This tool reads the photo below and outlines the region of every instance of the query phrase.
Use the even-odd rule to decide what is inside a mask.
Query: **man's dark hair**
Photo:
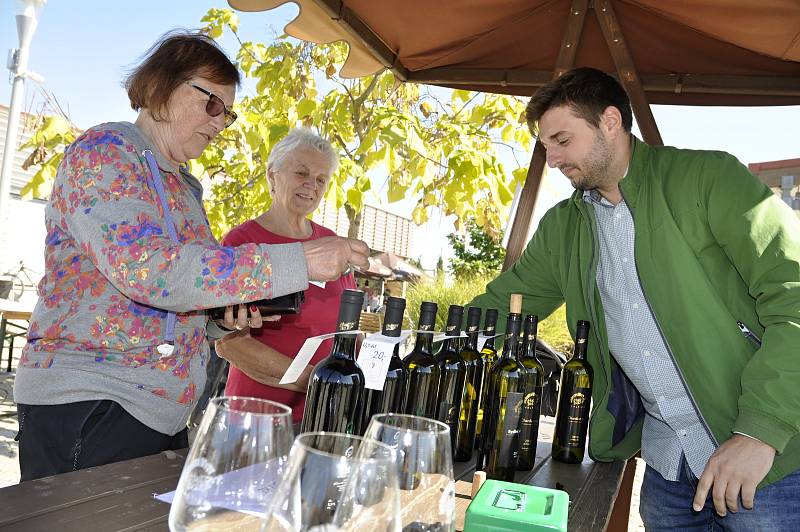
[[[165,120],[166,105],[175,89],[193,77],[199,76],[221,85],[240,85],[240,75],[236,67],[212,38],[202,33],[183,30],[174,30],[162,36],[149,50],[140,64],[133,69],[125,80],[123,86],[127,91],[132,108],[137,111],[143,108],[147,108],[156,120]]]
[[[529,102],[526,109],[526,121],[532,134],[538,136],[540,119],[550,109],[566,105],[578,116],[597,128],[600,123],[600,117],[607,107],[614,106],[620,111],[624,130],[630,133],[632,125],[632,113],[629,99],[625,91],[615,78],[597,69],[586,67],[581,67],[569,71],[538,89]]]

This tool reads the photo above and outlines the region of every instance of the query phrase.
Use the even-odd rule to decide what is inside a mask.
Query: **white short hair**
[[[293,151],[300,148],[307,147],[315,150],[328,157],[331,165],[331,175],[335,174],[339,161],[339,155],[328,140],[321,137],[308,128],[297,128],[289,131],[287,135],[277,143],[273,147],[268,157],[267,166],[268,170],[275,168],[280,168],[283,164],[287,156]]]

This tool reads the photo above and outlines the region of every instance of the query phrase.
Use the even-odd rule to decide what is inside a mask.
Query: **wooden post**
[[[595,14],[618,72],[620,82],[625,89],[631,102],[634,114],[645,141],[651,145],[664,145],[646,97],[643,86],[621,30],[614,10],[609,0],[596,0],[594,6]]]
[[[546,158],[546,154],[543,146],[537,139],[525,181],[519,200],[508,243],[502,270],[506,271],[514,264],[521,254],[527,242],[527,235],[533,211],[543,175]]]
[[[546,159],[545,151],[538,139],[534,149],[523,189],[519,199],[508,242],[505,260],[502,267],[502,271],[508,270],[520,256],[527,242],[527,234],[543,176]],[[552,79],[558,78],[573,66],[588,7],[588,0],[573,0],[569,11],[567,24]]]

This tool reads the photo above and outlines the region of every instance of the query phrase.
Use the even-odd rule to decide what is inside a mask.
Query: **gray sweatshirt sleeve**
[[[134,301],[169,311],[184,312],[275,297],[306,289],[308,285],[307,265],[301,244],[250,244],[234,247],[220,246],[211,234],[202,206],[193,196],[180,175],[162,172],[171,217],[175,224],[179,242],[175,245],[170,238],[157,194],[149,183],[147,166],[134,145],[118,132],[109,129],[101,142],[95,138],[74,143],[67,151],[59,169],[58,186],[68,188],[57,195],[66,203],[57,207],[62,214],[60,224],[64,231],[64,238],[72,238],[98,269],[118,290]]]

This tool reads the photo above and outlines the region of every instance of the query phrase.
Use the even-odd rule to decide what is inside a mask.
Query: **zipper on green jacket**
[[[591,289],[591,287],[596,285],[592,281],[596,275],[597,264],[599,257],[599,245],[595,233],[595,220],[592,208],[585,208],[588,221],[589,231],[592,242],[592,253],[590,257],[590,267],[588,271],[587,280],[585,284],[586,290],[587,305],[592,318],[594,321],[593,333],[597,342],[598,348],[602,350],[602,343],[600,339],[597,325],[599,321],[596,309],[594,303],[594,298]],[[600,358],[602,368],[605,375],[607,383],[604,400],[607,398],[610,391],[611,381],[609,374],[605,366],[603,353]],[[589,433],[591,434],[595,418],[595,413],[597,406],[601,401],[593,401],[590,413],[590,423]],[[587,448],[590,458],[596,461],[591,450],[590,443]]]
[[[663,332],[663,330],[652,308],[643,285],[635,255],[635,238],[634,243],[634,265],[639,283],[646,303],[656,325],[660,336],[666,347],[671,360],[680,378],[681,383],[689,398],[693,407],[705,430],[716,447],[719,447],[719,443],[710,428],[700,410],[694,397],[689,389],[684,375],[674,356],[674,354]],[[634,232],[636,225],[634,210],[626,198],[621,186],[619,188],[621,195],[627,206],[634,222]]]

